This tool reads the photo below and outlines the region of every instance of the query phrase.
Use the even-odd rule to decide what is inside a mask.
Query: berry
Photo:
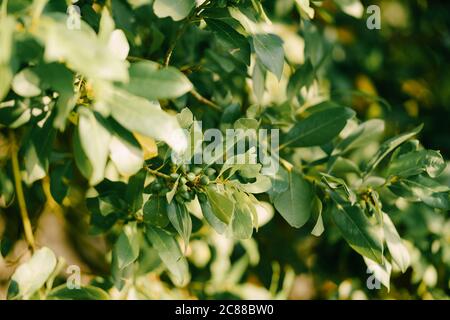
[[[206,176],[202,176],[200,180],[200,183],[203,185],[208,185],[210,181],[210,179]]]
[[[180,179],[180,183],[183,185],[187,183],[187,179],[185,177],[181,177]]]
[[[173,181],[175,181],[179,178],[179,174],[177,173],[172,173],[170,176]]]
[[[162,186],[158,181],[157,181],[153,183],[151,187],[152,191],[157,192],[160,190],[161,190]]]
[[[193,172],[191,172],[187,174],[187,179],[191,182],[193,182],[195,180],[196,176]]]
[[[200,167],[193,167],[195,168],[191,171],[196,175],[198,175],[202,172],[202,168]]]
[[[207,176],[213,176],[216,172],[216,170],[212,168],[208,168],[206,171]]]

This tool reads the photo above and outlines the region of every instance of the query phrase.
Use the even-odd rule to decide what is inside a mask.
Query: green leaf
[[[72,161],[67,161],[66,163],[59,165],[55,166],[50,172],[50,191],[53,198],[57,203],[62,204],[64,199],[68,193],[69,187],[69,183],[73,178],[73,165]]]
[[[315,206],[313,210],[314,211],[318,213],[318,217],[315,225],[312,231],[311,230],[311,234],[317,237],[321,236],[324,231],[324,228],[322,215],[323,205],[320,199],[316,196],[314,199],[314,204]]]
[[[211,225],[216,232],[220,234],[224,234],[227,229],[227,225],[218,218],[217,217],[213,211],[210,203],[208,199],[207,198],[205,202],[200,202],[201,210],[202,208],[202,213],[207,222]]]
[[[41,88],[46,90],[46,89],[50,88],[58,92],[58,98],[56,104],[56,115],[54,121],[54,125],[56,129],[64,130],[68,116],[75,106],[78,99],[78,94],[75,94],[73,89],[74,79],[73,73],[65,66],[59,63],[50,63],[48,64],[39,64],[34,70],[40,78],[41,84]]]
[[[104,178],[106,163],[108,158],[111,135],[109,131],[105,126],[105,122],[100,115],[86,108],[79,108],[78,112],[79,116],[78,133],[80,139],[80,143],[89,162],[92,169],[91,175],[87,176],[91,185],[95,185],[102,181]]]
[[[138,173],[134,175],[129,179],[125,196],[125,198],[128,204],[129,212],[134,213],[138,212],[142,208],[143,204],[143,198],[144,184],[146,179],[147,173],[146,169],[141,169]]]
[[[196,0],[155,0],[153,6],[154,13],[160,18],[171,17],[174,21],[178,21],[183,19],[187,17],[196,4]]]
[[[112,214],[117,213],[125,212],[127,209],[127,203],[116,194],[114,192],[109,194],[102,194],[97,197],[93,198],[86,198],[86,202],[89,209],[92,213],[96,213],[100,215],[105,217]]]
[[[30,185],[36,181],[42,179],[47,175],[49,163],[49,159],[52,149],[54,140],[56,135],[56,131],[53,127],[52,118],[48,118],[43,125],[41,129],[37,123],[30,131],[27,141],[24,145],[24,160],[26,171],[24,178],[25,182]]]
[[[236,203],[230,225],[229,231],[232,237],[238,239],[250,239],[253,233],[253,226],[256,225],[257,227],[257,221],[253,222],[252,216],[257,214],[253,204],[249,198],[246,194],[238,190],[234,190],[233,195],[235,199]]]
[[[40,81],[39,77],[29,68],[23,70],[14,76],[11,86],[15,93],[23,97],[34,97],[40,95],[41,91],[39,87]]]
[[[128,177],[137,173],[144,165],[144,153],[141,148],[139,143],[136,139],[133,134],[123,128],[114,121],[111,120],[109,128],[111,131],[112,135],[109,147],[111,161],[112,161],[121,175]]]
[[[128,62],[123,59],[123,56],[117,54],[114,39],[106,41],[100,39],[92,28],[81,19],[81,30],[72,30],[66,27],[67,15],[60,13],[54,13],[47,15],[41,20],[37,32],[38,37],[45,43],[45,50],[44,59],[48,62],[65,62],[70,68],[91,79],[101,79],[105,80],[127,82],[129,78],[128,75]]]
[[[226,161],[223,165],[221,170],[218,176],[222,176],[224,172],[230,169],[229,174],[230,178],[235,172],[240,171],[246,173],[248,173],[247,178],[253,178],[257,176],[261,168],[261,164],[257,163],[257,151],[255,146],[252,146],[247,152],[230,157]]]
[[[410,201],[421,201],[431,207],[446,210],[450,210],[450,189],[448,186],[442,185],[434,180],[423,175],[419,175],[414,177],[410,177],[406,179],[402,179],[396,183],[392,184],[389,188],[392,192],[401,197],[403,197]]]
[[[347,137],[340,142],[333,151],[333,155],[340,154],[347,152],[354,149],[362,147],[368,144],[373,141],[376,141],[383,133],[385,129],[385,121],[378,119],[371,119],[359,125],[357,129]]]
[[[368,268],[375,278],[383,284],[388,290],[389,292],[390,288],[390,277],[392,269],[392,267],[390,263],[386,260],[385,259],[384,264],[382,264],[378,263],[366,257],[363,257],[366,264]]]
[[[419,133],[422,129],[424,125],[421,125],[408,132],[401,134],[386,141],[381,145],[378,151],[367,165],[365,172],[369,173],[374,170],[383,159],[391,152],[399,146],[413,137]]]
[[[262,65],[262,64],[257,58],[255,64],[253,71],[252,77],[253,91],[258,103],[262,103],[264,95],[265,90],[266,72],[266,71]]]
[[[306,19],[312,19],[314,18],[315,10],[311,7],[310,2],[310,0],[295,0],[295,3],[297,7],[300,12],[301,16]]]
[[[189,213],[185,205],[175,201],[168,204],[168,217],[172,225],[183,240],[186,249],[187,248],[191,234],[192,230],[192,221]]]
[[[439,176],[443,172],[446,167],[446,164],[442,156],[438,151],[428,150],[419,150],[400,155],[394,159],[392,159],[389,165],[388,172],[389,175],[394,175],[402,177],[406,177],[419,174],[426,171],[430,177],[435,178]]]
[[[132,94],[143,97],[149,100],[171,99],[179,97],[185,94],[193,89],[193,85],[186,76],[177,69],[173,67],[160,68],[157,64],[149,61],[133,63],[129,69],[130,75],[130,82],[122,85],[123,88]]]
[[[235,202],[231,195],[225,189],[221,189],[217,186],[211,185],[206,188],[206,192],[211,206],[212,210],[218,219],[219,219],[223,222],[228,225],[230,223],[235,207]]]
[[[400,268],[403,273],[405,273],[407,268],[410,266],[410,256],[408,251],[402,240],[399,235],[392,221],[387,213],[383,213],[383,228],[387,246],[392,257],[397,266]]]
[[[253,37],[253,45],[257,56],[266,69],[270,71],[280,80],[283,72],[284,62],[284,56],[283,41],[277,36],[273,34],[254,34]]]
[[[146,232],[147,238],[157,252],[160,258],[172,276],[172,278],[176,285],[181,286],[185,285],[190,280],[189,271],[186,259],[184,258],[176,240],[168,233],[160,228],[148,226]]]
[[[61,285],[52,289],[47,296],[47,299],[52,300],[109,300],[109,295],[103,290],[97,287],[91,286],[84,286],[80,288],[74,288],[72,289],[68,288],[66,284]]]
[[[295,172],[289,172],[289,186],[287,190],[277,195],[274,200],[274,205],[277,210],[290,225],[296,228],[302,227],[309,219],[312,213],[314,206],[314,190],[310,183],[299,174]]]
[[[168,204],[166,198],[163,196],[155,196],[150,196],[149,200],[145,204],[143,208],[144,218],[144,222],[155,226],[163,228],[168,225],[169,221],[167,214],[167,208]]]
[[[166,198],[168,203],[170,204],[172,201],[177,191],[178,186],[180,178],[178,178],[173,185],[171,190],[170,191],[166,193]]]
[[[246,38],[231,27],[228,24],[217,19],[204,19],[210,29],[214,32],[218,39],[220,43],[228,53],[246,65],[250,65],[250,47],[249,43]]]
[[[12,277],[10,286],[8,290],[8,299],[13,298],[30,299],[36,291],[40,289],[43,286],[54,270],[56,266],[57,260],[54,253],[48,247],[43,247],[35,252],[31,258],[26,262],[22,264],[17,268]]]
[[[13,75],[10,65],[13,43],[13,35],[16,23],[14,19],[10,15],[5,17],[1,17],[0,22],[0,48],[2,48],[0,51],[0,101],[2,101],[7,94],[10,88]]]
[[[319,146],[327,143],[339,135],[339,134],[345,126],[348,120],[355,116],[355,112],[351,109],[342,107],[338,107],[314,113],[305,119],[295,124],[286,135],[283,141],[283,146],[298,147],[304,147]]]
[[[113,253],[117,259],[117,265],[120,270],[125,268],[133,263],[137,259],[139,255],[140,235],[136,222],[126,224],[119,236],[117,241],[114,246]]]
[[[345,205],[336,204],[331,211],[331,215],[334,221],[344,238],[355,251],[364,256],[380,264],[383,264],[383,242],[380,228],[372,224],[359,205],[343,204]]]
[[[153,103],[143,98],[138,97],[116,88],[110,88],[101,92],[103,101],[109,106],[113,118],[122,126],[132,132],[136,132],[149,137],[164,141],[177,152],[181,152],[185,150],[187,146],[187,140],[181,129],[175,116],[170,115],[161,109],[157,103]]]
[[[78,131],[79,130],[75,130],[72,137],[73,141],[73,153],[76,165],[80,172],[84,177],[88,179],[91,177],[93,170],[92,166],[81,144],[80,137]]]
[[[256,177],[256,181],[255,181],[251,183],[241,183],[237,182],[237,184],[241,190],[242,190],[248,193],[257,194],[264,193],[270,190],[272,186],[272,183],[269,177],[259,174]]]
[[[287,95],[288,99],[292,99],[294,97],[299,94],[301,89],[306,86],[307,88],[311,85],[314,80],[315,76],[315,71],[313,66],[309,58],[301,67],[296,70],[289,80],[287,88]]]

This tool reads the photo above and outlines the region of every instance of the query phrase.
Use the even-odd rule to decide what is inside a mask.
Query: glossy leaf
[[[57,261],[54,253],[48,247],[43,247],[35,252],[31,258],[26,262],[20,265],[15,271],[11,278],[11,283],[8,292],[8,298],[15,298],[19,297],[22,299],[30,299],[36,291],[42,287],[55,269]]]
[[[281,39],[277,36],[273,34],[254,34],[253,37],[253,43],[254,49],[259,60],[263,64],[265,68],[271,72],[280,80],[283,72],[284,64],[284,54],[283,43]]]
[[[153,9],[156,15],[160,18],[171,17],[174,21],[178,21],[183,19],[187,17],[196,4],[195,0],[155,0],[153,5]]]
[[[189,213],[184,204],[181,204],[175,201],[168,204],[168,217],[172,225],[183,240],[186,249],[188,245],[192,231],[192,221]]]
[[[344,238],[355,251],[364,256],[380,264],[383,264],[383,242],[380,229],[371,223],[361,208],[357,205],[352,206],[349,204],[343,206],[339,205],[335,205],[331,211],[331,215],[334,221]]]
[[[175,283],[180,286],[185,285],[189,280],[189,271],[187,262],[183,256],[181,251],[174,237],[172,236],[164,230],[156,227],[151,227],[149,226],[146,231],[146,236],[149,241],[157,252],[159,256],[170,273]]]
[[[319,146],[328,143],[338,135],[345,126],[348,120],[355,116],[355,112],[348,108],[339,107],[314,113],[305,119],[295,124],[293,128],[285,135],[283,142],[283,146],[296,147],[304,147]]]
[[[129,83],[123,85],[124,89],[135,95],[143,97],[149,100],[155,100],[176,98],[192,90],[193,86],[186,76],[175,68],[171,67],[161,68],[155,63],[149,61],[147,62],[140,62],[132,64],[129,71],[130,73],[130,79]]]

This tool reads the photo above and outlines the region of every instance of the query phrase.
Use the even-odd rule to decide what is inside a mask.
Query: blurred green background
[[[367,12],[361,20],[351,15],[361,9],[358,5],[348,6],[346,10],[339,10],[333,1],[323,1],[322,7],[316,10],[315,24],[327,39],[323,47],[330,52],[325,66],[331,83],[331,97],[352,106],[362,119],[385,118],[389,136],[424,122],[425,126],[419,138],[427,148],[440,150],[446,159],[450,158],[450,7],[449,1],[405,0],[385,0],[381,1],[361,1],[365,11],[370,5],[378,5],[381,10],[381,30],[369,30],[366,26]],[[448,298],[450,293],[450,223],[447,213],[437,212],[424,206],[412,208],[398,200],[389,211],[404,238],[408,240],[412,254],[412,267],[404,275],[399,272],[393,274],[391,289],[369,290],[365,284],[368,277],[364,263],[339,237],[336,231],[330,228],[318,239],[308,234],[313,225],[298,231],[291,229],[278,217],[257,235],[261,250],[261,262],[277,260],[282,264],[293,266],[296,274],[291,298],[298,299],[323,298],[391,298],[412,299]],[[273,11],[280,21],[288,21],[293,18],[292,12],[286,9],[289,1],[273,1]],[[268,264],[258,271],[265,270],[267,280],[273,268]],[[443,183],[450,184],[450,172],[447,168]],[[357,1],[335,1],[344,5]]]

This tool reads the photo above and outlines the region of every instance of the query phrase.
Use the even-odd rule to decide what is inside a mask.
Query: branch
[[[222,110],[219,105],[218,105],[210,100],[202,96],[196,89],[192,89],[190,92],[192,96],[200,102],[212,108],[217,111],[222,111]]]
[[[184,21],[182,26],[178,29],[177,33],[176,33],[174,41],[171,44],[165,56],[163,65],[166,67],[169,65],[171,57],[176,46],[178,41],[185,31],[190,23],[196,21],[197,16],[202,10],[207,8],[211,3],[212,2],[207,0],[199,6],[194,10],[192,12]]]
[[[28,244],[33,253],[36,249],[35,242],[33,234],[32,228],[27,209],[23,189],[19,164],[18,155],[18,147],[16,142],[16,138],[14,132],[10,129],[9,135],[11,146],[11,155],[13,172],[15,184],[17,198],[19,207],[24,230],[25,237]]]
[[[170,176],[167,175],[156,170],[150,169],[149,167],[145,167],[145,168],[149,173],[154,175],[157,176],[161,177],[165,179],[171,179]]]
[[[163,65],[166,67],[169,65],[171,57],[176,46],[178,41],[187,28],[188,25],[190,21],[188,18],[178,30],[175,36],[175,38],[173,42],[171,44],[165,56]]]

